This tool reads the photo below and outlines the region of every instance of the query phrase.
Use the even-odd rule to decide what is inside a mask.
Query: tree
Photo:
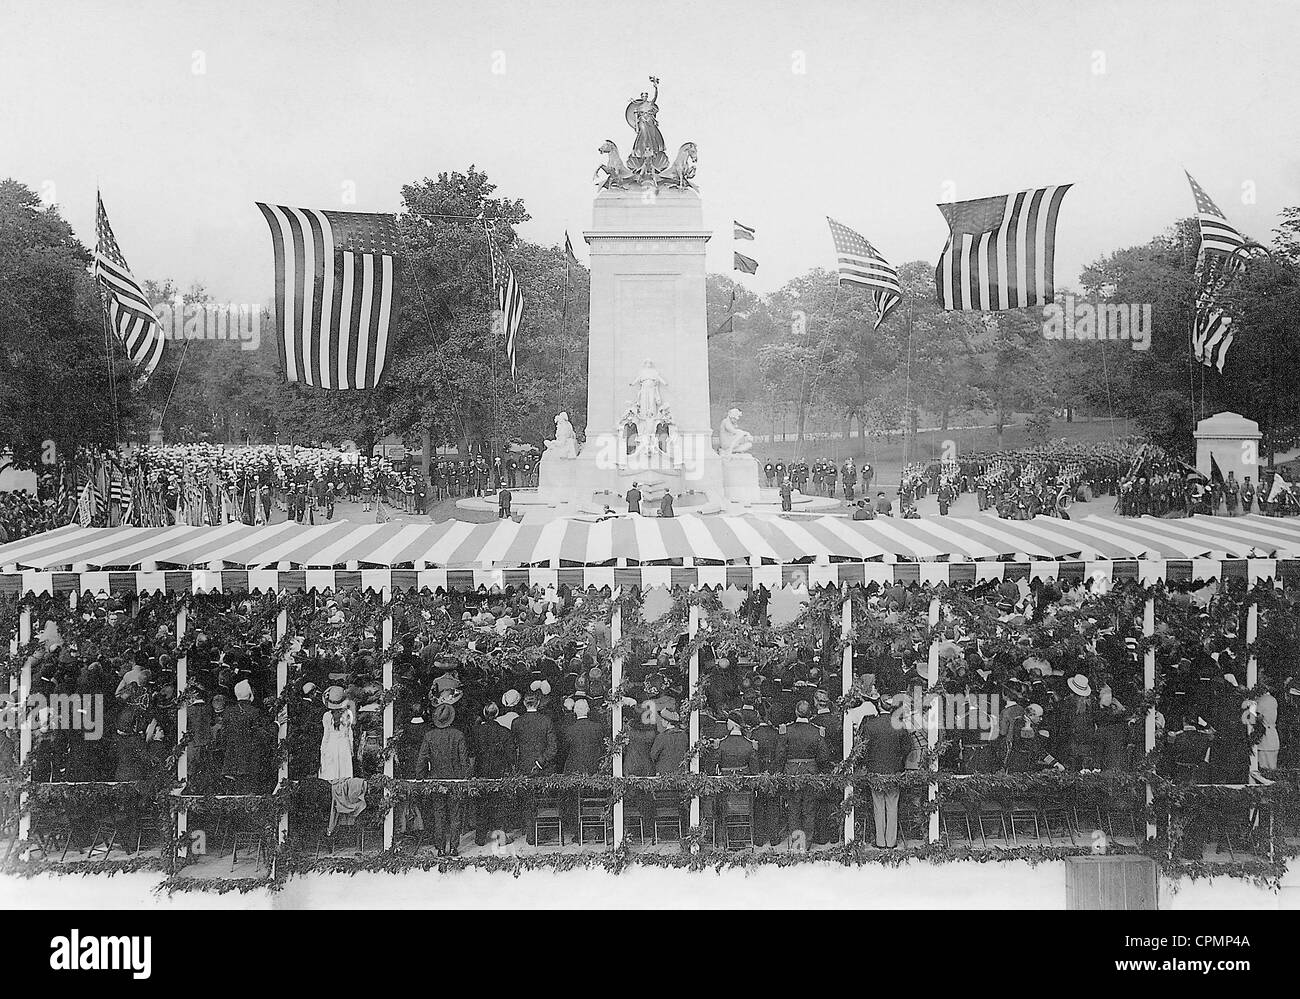
[[[130,365],[116,339],[107,339],[98,291],[88,269],[92,258],[55,207],[42,207],[36,193],[12,179],[0,180],[0,441],[12,449],[17,467],[32,468],[40,461],[46,439],[54,442],[59,454],[72,455],[78,445],[111,446],[120,434],[143,426],[144,412],[132,388]],[[108,366],[111,351],[113,374]]]

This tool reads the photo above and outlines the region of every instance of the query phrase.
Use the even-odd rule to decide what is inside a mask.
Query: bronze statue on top
[[[697,148],[693,142],[683,143],[673,161],[669,162],[663,137],[657,122],[658,107],[657,102],[659,79],[651,75],[653,94],[644,92],[629,102],[625,110],[625,121],[637,132],[632,149],[625,164],[613,139],[606,139],[597,150],[607,156],[606,163],[599,165],[594,176],[605,175],[601,188],[626,188],[632,184],[649,185],[657,189],[661,183],[680,189],[696,187],[692,182],[696,169]]]

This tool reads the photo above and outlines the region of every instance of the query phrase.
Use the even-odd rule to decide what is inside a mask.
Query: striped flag
[[[754,240],[756,231],[754,228],[744,225],[737,220],[733,220],[734,230],[734,239],[739,240]]]
[[[994,311],[1051,304],[1054,298],[1054,254],[1057,220],[1062,200],[1072,184],[1064,184],[982,199],[938,205],[950,227],[950,236],[935,271],[937,299],[945,310]]]
[[[1194,358],[1201,364],[1213,367],[1221,373],[1234,338],[1231,318],[1217,305],[1219,294],[1227,283],[1245,267],[1247,240],[1227,219],[1200,185],[1185,171],[1194,196],[1201,238],[1197,267],[1199,286],[1191,331],[1191,347]]]
[[[876,307],[877,317],[875,328],[879,327],[888,315],[901,302],[901,290],[896,269],[860,234],[827,216],[838,260],[839,282],[864,286],[870,290]]]
[[[748,274],[755,274],[759,264],[752,258],[733,251],[733,269]]]
[[[285,380],[327,389],[374,389],[382,379],[388,353],[390,321],[393,308],[396,259],[401,252],[395,216],[295,208],[257,203],[270,229],[274,248],[276,328]]]
[[[714,336],[726,332],[734,332],[734,324],[736,301],[736,291],[733,289],[731,293],[730,302],[727,315],[723,320],[719,322],[715,328],[709,331],[706,339],[710,339]]]
[[[565,253],[569,266],[578,266],[579,262],[576,257],[567,229],[565,232]]]
[[[500,330],[504,333],[506,341],[505,348],[510,364],[512,381],[516,374],[516,342],[523,309],[523,296],[513,270],[505,260],[495,242],[490,229],[484,224],[490,251],[496,310],[501,322]]]
[[[99,286],[109,324],[120,342],[137,373],[137,381],[142,384],[155,369],[163,353],[165,339],[159,322],[141,287],[133,277],[113,234],[102,200],[97,191],[97,242],[94,260],[94,276]]]

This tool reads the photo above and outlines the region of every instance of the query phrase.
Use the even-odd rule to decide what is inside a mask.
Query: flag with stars
[[[1201,239],[1198,255],[1197,274],[1199,285],[1191,331],[1191,349],[1195,360],[1222,373],[1234,337],[1231,319],[1218,304],[1220,293],[1233,277],[1245,268],[1247,239],[1234,227],[1195,179],[1185,171],[1194,196]]]
[[[381,382],[388,354],[390,321],[394,305],[396,259],[401,254],[395,215],[314,210],[257,203],[271,231],[274,252],[276,329],[285,380],[325,389],[371,389]]]
[[[951,232],[935,272],[937,300],[945,310],[996,311],[1052,304],[1054,297],[1054,258],[1057,223],[1062,200],[1072,184],[1061,184],[1005,195],[939,205]]]
[[[163,353],[165,339],[157,317],[143,290],[131,273],[110,226],[101,197],[97,195],[97,242],[94,263],[94,275],[101,291],[101,296],[109,324],[135,369],[138,383],[143,383],[156,367]]]
[[[878,315],[874,328],[878,328],[901,300],[901,290],[897,271],[862,235],[827,216],[838,260],[839,284],[856,284],[870,289]]]
[[[509,360],[512,380],[516,377],[516,344],[523,308],[523,295],[514,273],[497,246],[490,228],[485,227],[490,251],[496,310],[500,323],[498,328],[494,323],[494,330],[498,330],[505,335],[505,350]]]

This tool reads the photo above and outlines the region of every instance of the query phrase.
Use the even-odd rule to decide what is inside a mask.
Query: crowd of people
[[[849,770],[891,774],[923,767],[928,748],[925,716],[935,706],[941,720],[939,767],[951,773],[1137,771],[1146,752],[1140,630],[1141,592],[1135,584],[1100,594],[1084,583],[986,583],[967,600],[944,605],[936,686],[928,684],[927,594],[899,584],[869,591],[867,610],[883,628],[853,650],[854,692],[841,700],[841,654],[826,628],[814,639],[778,642],[759,655],[717,642],[698,646],[702,696],[698,748],[689,740],[688,637],[671,631],[633,631],[622,688],[611,697],[609,598],[564,587],[475,594],[406,595],[393,603],[394,773],[404,779],[610,774],[614,747],[611,712],[620,712],[623,774],[640,778],[684,772],[697,751],[702,774],[831,773],[845,765],[845,728],[851,732]],[[27,662],[32,676],[32,779],[39,781],[170,781],[178,751],[176,659],[187,656],[187,794],[270,793],[277,781],[275,659],[291,654],[290,686],[281,705],[288,722],[288,766],[304,828],[331,832],[377,804],[369,783],[384,768],[382,608],[374,594],[352,593],[303,596],[292,617],[301,648],[276,650],[271,599],[214,595],[195,602],[194,631],[178,645],[173,600],[143,597],[135,611],[115,597],[47,618]],[[1262,662],[1257,686],[1246,690],[1241,598],[1213,586],[1163,597],[1155,646],[1161,685],[1157,709],[1157,768],[1172,780],[1246,784],[1253,754],[1260,772],[1299,764],[1300,682],[1289,662]],[[398,833],[422,833],[440,852],[456,853],[465,829],[479,846],[520,835],[533,844],[539,795],[416,796],[397,804]],[[753,797],[753,843],[779,843],[798,832],[811,847],[843,836],[838,792],[792,790]],[[897,843],[898,793],[872,792],[877,846]],[[648,829],[664,809],[662,797],[633,793],[624,800],[629,820]],[[68,726],[57,715],[56,694],[89,711],[104,707],[96,725]],[[560,794],[566,839],[576,834],[579,792]],[[1292,597],[1280,595],[1267,620],[1300,614]],[[9,775],[16,773],[16,744],[9,738],[0,757]],[[764,614],[758,590],[739,613],[745,619]],[[700,817],[708,830],[718,804],[706,795]],[[674,798],[685,830],[687,797]]]
[[[52,498],[43,499],[25,490],[0,492],[0,545],[66,525],[68,521],[65,514],[60,513],[56,501]]]

